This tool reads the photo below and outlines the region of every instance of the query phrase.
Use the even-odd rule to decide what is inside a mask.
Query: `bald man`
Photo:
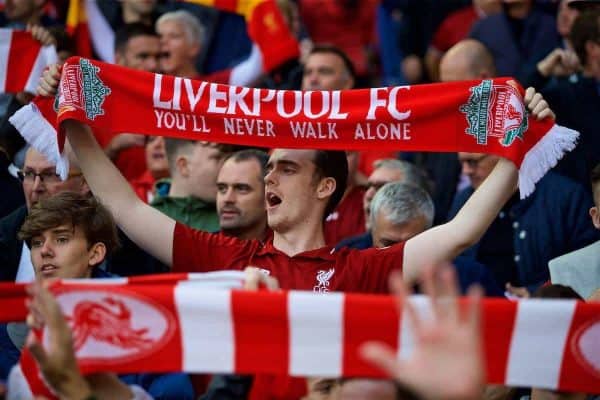
[[[456,153],[421,153],[418,159],[418,164],[432,180],[434,189],[432,197],[435,207],[434,226],[446,221],[448,213],[457,190],[467,187],[469,183],[466,179],[460,180],[461,172]],[[467,39],[459,42],[448,50],[442,58],[439,67],[440,80],[443,82],[489,78],[495,76],[494,60],[483,44],[475,40]]]
[[[491,54],[482,43],[472,39],[468,39],[461,41],[447,51],[440,64],[440,80],[443,82],[477,79],[484,79],[493,77],[497,74],[494,64],[494,60]]]

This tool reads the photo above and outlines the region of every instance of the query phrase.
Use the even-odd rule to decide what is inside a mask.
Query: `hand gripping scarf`
[[[519,187],[522,198],[532,193],[536,182],[568,151],[574,148],[579,133],[554,124],[551,120],[538,121],[530,115],[523,102],[523,89],[511,78],[502,78],[463,82],[338,91],[282,91],[231,86],[131,70],[115,65],[73,57],[64,66],[56,103],[57,123],[70,119],[89,125],[93,130],[113,133],[130,132],[216,142],[267,147],[352,150],[388,149],[403,151],[455,152],[461,151],[494,154],[510,159],[519,169]],[[10,120],[23,135],[52,161],[57,163],[57,171],[66,177],[66,170],[58,152],[64,142],[64,135],[60,131],[57,140],[53,129],[33,105],[28,105],[14,115]]]

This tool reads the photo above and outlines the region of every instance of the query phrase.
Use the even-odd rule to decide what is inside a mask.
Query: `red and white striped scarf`
[[[61,283],[52,288],[72,326],[79,364],[83,372],[108,371],[120,373],[181,371],[199,373],[227,373],[305,376],[381,377],[382,372],[365,363],[356,351],[364,341],[382,341],[397,349],[399,357],[408,357],[414,347],[409,322],[390,296],[366,295],[336,293],[317,295],[311,292],[249,292],[210,288],[206,281],[196,280],[203,275],[194,274],[191,280],[182,280],[186,275],[139,279]],[[488,383],[592,393],[600,393],[600,304],[560,300],[525,300],[517,302],[497,299],[485,299],[482,306],[482,330]],[[428,299],[418,296],[410,300],[422,315],[430,314]],[[241,274],[227,271],[230,286],[239,286]],[[1,320],[14,319],[14,314],[5,314],[6,307],[2,307]],[[16,303],[25,300],[13,288]],[[17,286],[5,283],[2,289]]]
[[[57,56],[54,46],[48,46],[42,47],[39,41],[35,40],[29,32],[0,28],[0,93],[18,93],[24,91],[31,93],[36,93],[36,87],[44,69],[49,65],[57,62]]]
[[[109,289],[113,285],[172,285],[182,281],[193,281],[196,290],[241,288],[244,278],[244,273],[239,271],[219,271],[210,273],[178,273],[136,276],[127,278],[111,278],[64,280],[60,283],[68,287],[72,285],[100,284]],[[35,360],[30,352],[25,347],[21,353],[19,364],[12,369],[8,379],[9,391],[9,398],[17,399],[30,398],[41,396],[49,400],[59,399],[43,378]],[[3,307],[0,310],[0,322],[23,321],[27,313],[25,303],[26,293],[25,288],[28,284],[14,284],[0,284],[0,300]],[[116,321],[110,319],[110,309],[103,309],[109,311],[109,314],[95,314],[101,319],[101,323],[111,324]],[[43,340],[43,331],[34,331],[39,340]],[[76,323],[70,318],[70,325],[76,329]],[[118,331],[119,326],[114,325]],[[112,334],[116,335],[114,330]]]

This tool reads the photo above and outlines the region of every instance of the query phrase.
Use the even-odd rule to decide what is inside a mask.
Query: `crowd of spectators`
[[[62,182],[50,161],[23,141],[7,119],[33,97],[34,93],[0,94],[0,281],[28,282],[59,278],[115,277],[168,272],[185,272],[257,266],[264,271],[246,270],[249,282],[262,281],[266,286],[315,291],[387,292],[390,273],[393,292],[403,299],[407,286],[430,295],[435,280],[447,296],[480,284],[487,296],[512,299],[558,297],[585,300],[599,297],[600,277],[600,0],[276,0],[277,7],[299,44],[299,57],[266,72],[259,47],[249,39],[243,17],[191,2],[163,0],[92,0],[112,31],[113,61],[123,67],[227,84],[275,89],[333,90],[471,80],[510,76],[543,95],[559,124],[580,131],[579,145],[543,177],[532,195],[522,200],[514,190],[515,168],[500,157],[481,153],[403,153],[386,149],[342,152],[254,148],[144,135],[139,132],[94,137],[81,126],[67,130],[68,178]],[[424,360],[428,366],[471,376],[469,384],[443,387],[437,394],[425,376],[399,374],[401,365],[375,345],[364,349],[364,357],[389,372],[391,380],[292,379],[281,377],[171,374],[81,377],[73,360],[69,330],[50,292],[40,282],[31,288],[32,325],[48,324],[55,338],[48,349],[27,340],[27,324],[0,324],[0,382],[15,379],[14,368],[25,345],[34,355],[46,380],[61,398],[264,399],[453,399],[586,398],[585,394],[552,393],[534,388],[495,388],[484,392],[480,349],[456,347],[449,332],[437,358]],[[28,30],[44,45],[55,45],[61,62],[78,53],[76,44],[65,28],[67,0],[0,0],[0,28]],[[454,326],[475,342],[481,338],[474,324],[479,317],[473,310],[470,319]],[[40,94],[52,95],[61,72],[53,66],[45,75]],[[473,363],[435,364],[461,353],[472,356]],[[454,265],[433,273],[424,266],[450,260]],[[405,283],[390,271],[402,268]],[[474,304],[480,294],[470,291]]]

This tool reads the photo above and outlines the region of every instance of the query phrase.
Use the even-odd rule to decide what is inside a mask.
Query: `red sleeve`
[[[242,259],[249,259],[253,251],[253,241],[244,241],[218,233],[217,234],[196,230],[177,222],[174,230],[173,243],[173,261],[172,272],[204,272],[233,269],[239,269],[247,263],[237,263],[236,261]]]
[[[381,248],[372,248],[364,250],[356,250],[355,254],[351,254],[349,258],[356,258],[356,263],[352,262],[350,265],[357,269],[356,271],[358,282],[358,291],[368,293],[389,293],[389,275],[395,270],[402,270],[405,241],[392,246]]]
[[[370,150],[368,151],[363,151],[359,152],[359,171],[366,175],[367,177],[375,170],[373,165],[377,160],[390,158],[393,159],[398,159],[398,152],[396,151]]]
[[[453,36],[449,30],[452,26],[449,26],[450,19],[446,18],[442,23],[435,33],[433,37],[431,42],[431,46],[438,50],[438,51],[443,52],[447,51],[452,45],[450,42]]]

